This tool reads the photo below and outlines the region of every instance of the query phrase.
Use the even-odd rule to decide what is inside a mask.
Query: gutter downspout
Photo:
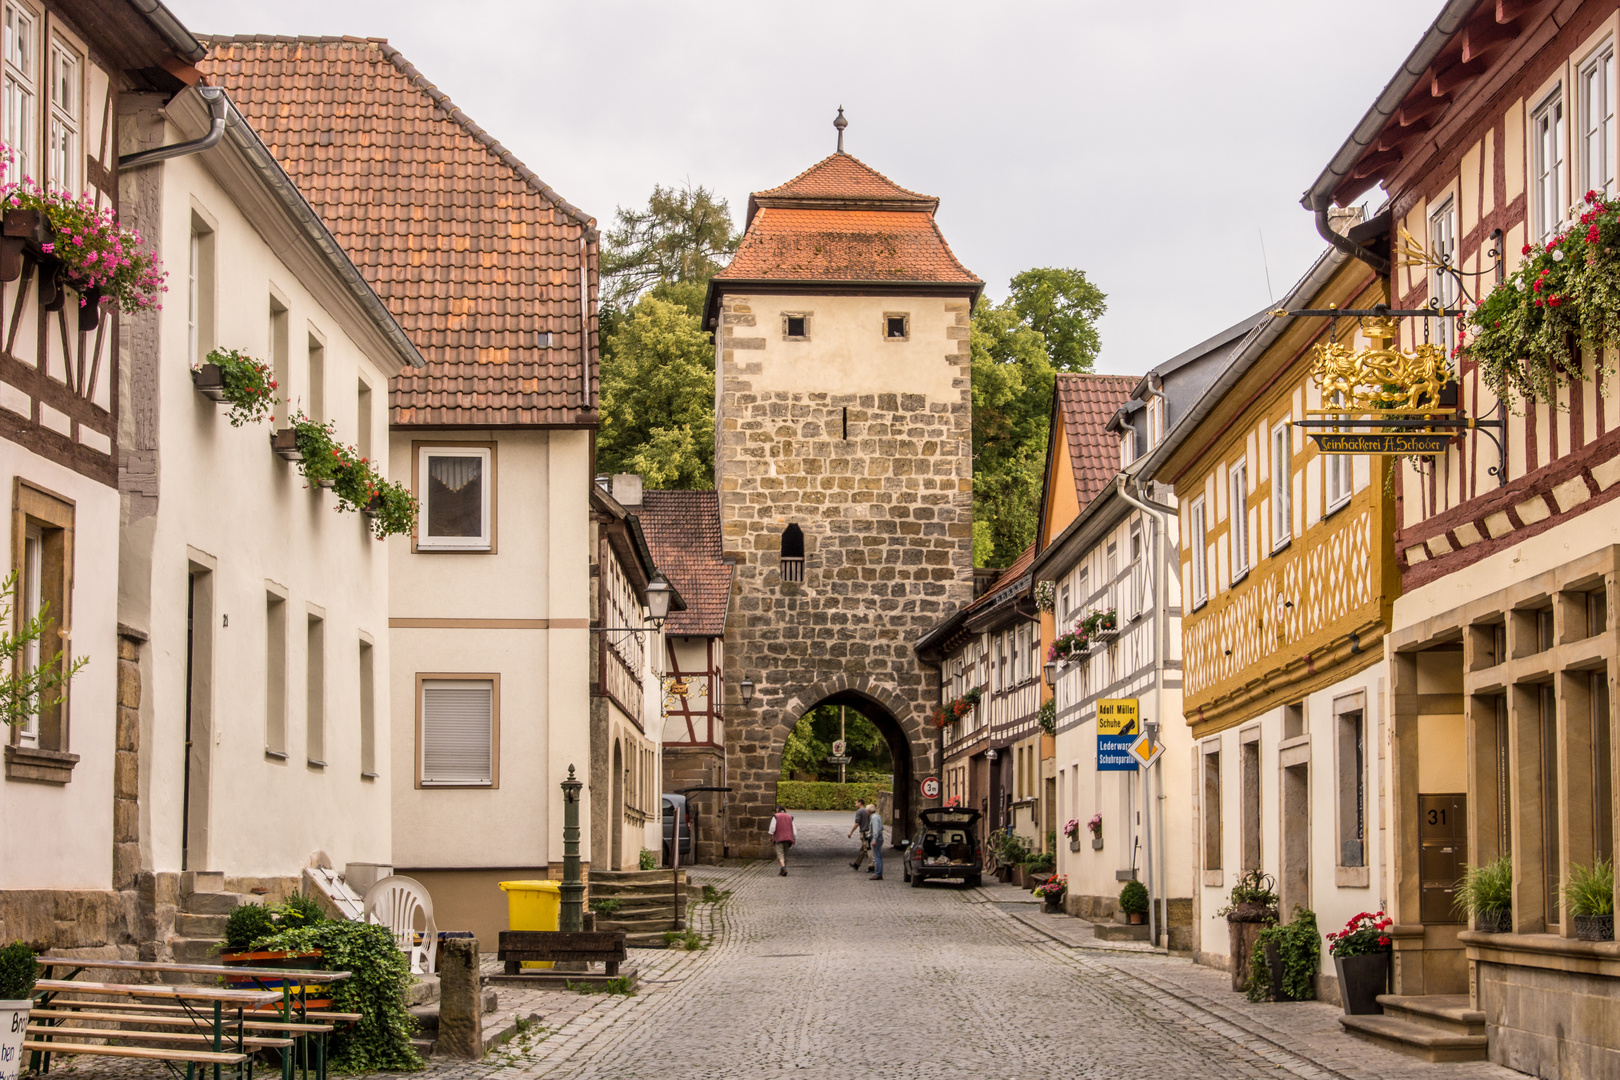
[[[211,149],[222,140],[227,124],[227,103],[224,90],[218,87],[197,87],[197,92],[207,105],[211,116],[210,130],[200,138],[193,140],[120,156],[118,163],[119,169],[130,169],[201,152]]]
[[[1327,243],[1342,252],[1365,263],[1381,277],[1389,277],[1392,269],[1391,261],[1358,244],[1332,229],[1329,220],[1330,197],[1317,194],[1310,195],[1310,207],[1313,211],[1317,232]]]
[[[1154,530],[1154,610],[1156,638],[1154,664],[1155,712],[1163,708],[1164,662],[1168,646],[1167,577],[1166,546],[1169,520],[1177,514],[1176,509],[1153,501],[1140,491],[1140,479],[1132,476],[1132,486],[1137,488],[1135,495],[1126,486],[1126,475],[1122,473],[1115,478],[1116,493],[1127,503],[1148,515]],[[1163,815],[1163,781],[1161,775],[1153,786],[1156,798],[1148,805],[1149,849],[1147,856],[1149,874],[1162,892],[1166,892],[1166,868]],[[1150,890],[1149,924],[1151,943],[1158,946],[1158,925],[1157,910]],[[1160,838],[1157,870],[1153,865],[1152,836],[1156,830]],[[1168,894],[1161,897],[1164,903],[1164,922],[1168,921]],[[1165,719],[1157,714],[1161,739],[1165,730]],[[1144,797],[1146,801],[1148,782],[1153,776],[1144,775]],[[1155,831],[1153,817],[1156,809],[1158,819]],[[1165,939],[1168,948],[1168,928],[1166,924]]]

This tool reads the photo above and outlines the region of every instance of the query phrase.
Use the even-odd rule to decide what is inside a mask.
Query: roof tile
[[[1056,397],[1067,440],[1079,506],[1084,507],[1111,482],[1119,471],[1120,452],[1118,437],[1104,430],[1106,424],[1128,399],[1139,380],[1137,376],[1124,376],[1059,373],[1056,382]]]
[[[718,496],[715,491],[645,490],[641,507],[635,508],[655,564],[681,595],[687,606],[685,611],[671,611],[665,625],[666,633],[673,635],[720,636],[724,634],[733,567],[723,560]]]

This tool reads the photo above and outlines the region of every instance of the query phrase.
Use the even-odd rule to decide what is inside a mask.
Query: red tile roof
[[[724,634],[733,567],[723,561],[718,495],[715,491],[645,490],[642,506],[629,508],[638,517],[657,568],[672,583],[687,605],[686,611],[671,611],[665,626],[670,635],[719,636]]]
[[[581,263],[589,290],[597,288],[597,238],[594,219],[566,202],[461,111],[384,40],[351,38],[221,37],[204,40],[211,52],[198,66],[209,82],[222,86],[428,360],[427,368],[402,374],[392,382],[392,422],[411,426],[485,426],[594,425],[597,415],[596,319],[581,312]],[[539,347],[539,332],[550,333],[550,347]]]
[[[1002,572],[983,594],[972,602],[963,611],[970,612],[990,604],[994,596],[1001,590],[1013,584],[1029,570],[1036,554],[1036,544],[1031,544]]]
[[[1105,425],[1128,399],[1139,380],[1137,376],[1123,376],[1059,373],[1056,382],[1057,409],[1065,431],[1079,506],[1084,507],[1114,479],[1120,468],[1119,437],[1104,431]]]
[[[952,284],[976,289],[983,283],[955,258],[934,220],[939,200],[901,187],[852,156],[838,152],[782,185],[750,195],[747,228],[731,264],[714,277],[717,282],[790,281],[871,281]]]

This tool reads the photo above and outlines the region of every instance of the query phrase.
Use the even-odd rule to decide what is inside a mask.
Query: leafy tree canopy
[[[603,362],[601,387],[603,420],[598,440],[598,464],[604,472],[638,472],[650,488],[706,489],[712,486],[714,434],[713,409],[713,353],[710,336],[687,309],[651,294],[643,297],[616,328],[612,363]]]
[[[1034,268],[1016,275],[1011,282],[1010,304],[1024,323],[1044,338],[1052,366],[1059,372],[1090,372],[1101,349],[1097,323],[1106,310],[1106,295],[1090,282],[1083,271],[1069,268]]]
[[[726,200],[716,198],[711,190],[686,183],[678,188],[656,185],[644,210],[618,208],[614,227],[607,231],[601,261],[604,305],[623,310],[631,307],[643,292],[665,282],[695,283],[703,288],[736,250],[739,237],[733,235],[734,227]]]
[[[807,712],[799,721],[784,744],[780,778],[834,781],[838,779],[838,766],[827,761],[833,742],[839,738],[839,705],[821,705]],[[846,754],[853,759],[845,768],[849,780],[870,780],[890,776],[893,771],[892,756],[886,739],[873,723],[854,709],[845,708]]]

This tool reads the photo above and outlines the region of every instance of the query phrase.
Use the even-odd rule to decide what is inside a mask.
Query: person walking
[[[883,822],[875,804],[868,804],[867,809],[869,817],[869,843],[872,860],[872,873],[868,880],[882,880],[883,872],[882,846],[883,842]]]
[[[795,843],[794,819],[782,806],[777,805],[768,830],[768,834],[774,846],[780,869],[779,876],[788,876],[785,863],[787,851]]]
[[[860,850],[852,866],[858,873],[862,863],[870,853],[870,815],[867,806],[859,803],[855,812],[854,824],[846,837],[852,836],[858,828],[862,837]]]

